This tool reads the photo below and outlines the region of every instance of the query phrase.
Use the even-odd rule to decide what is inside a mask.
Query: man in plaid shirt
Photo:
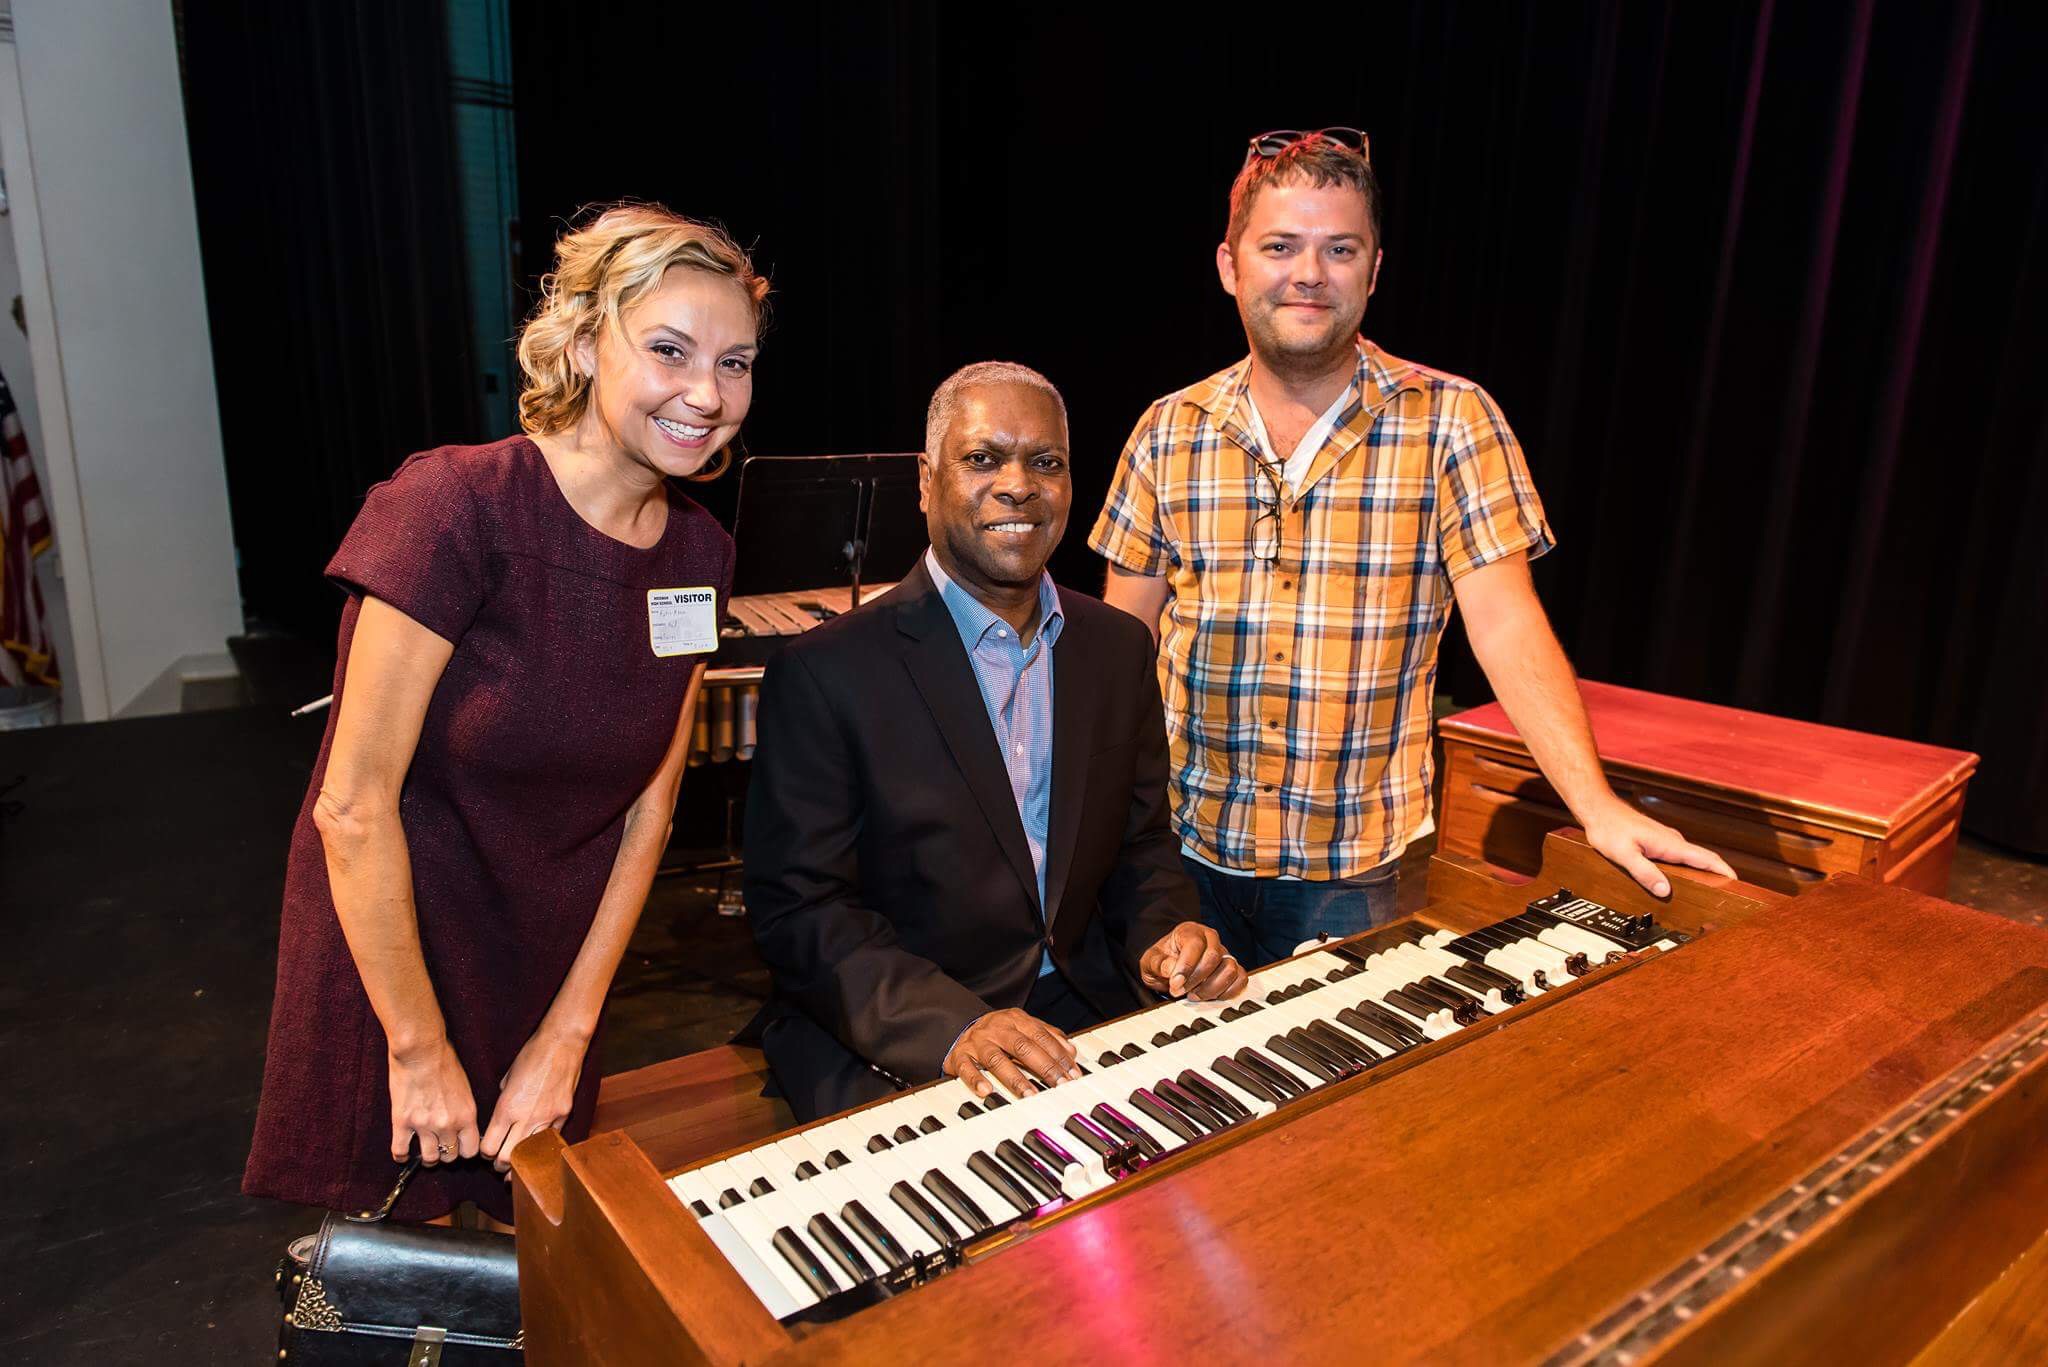
[[[1454,603],[1496,694],[1592,844],[1658,897],[1670,891],[1652,858],[1733,875],[1722,859],[1618,799],[1603,777],[1573,672],[1534,593],[1527,562],[1555,544],[1517,441],[1488,394],[1469,381],[1390,356],[1358,333],[1380,267],[1378,191],[1361,131],[1261,134],[1231,190],[1229,224],[1216,261],[1224,289],[1236,299],[1252,354],[1235,366],[1153,403],[1130,438],[1089,544],[1111,562],[1104,598],[1154,626],[1169,740],[1174,819],[1205,916],[1244,965],[1266,964],[1315,934],[1347,935],[1393,918],[1397,859],[1409,842],[1430,830],[1430,727],[1438,644]]]

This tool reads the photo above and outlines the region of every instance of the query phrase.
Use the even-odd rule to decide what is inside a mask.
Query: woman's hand
[[[570,1114],[587,1047],[587,1039],[556,1031],[544,1023],[522,1048],[500,1084],[500,1093],[481,1143],[481,1151],[501,1173],[509,1170],[510,1151],[527,1137],[549,1127],[559,1129]]]
[[[389,1053],[389,1084],[392,1101],[391,1153],[395,1161],[404,1162],[417,1135],[423,1166],[477,1155],[480,1142],[475,1103],[467,1076],[452,1047],[444,1039],[404,1055],[397,1051]]]

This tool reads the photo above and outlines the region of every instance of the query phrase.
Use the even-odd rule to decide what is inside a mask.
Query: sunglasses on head
[[[1274,158],[1295,144],[1312,137],[1321,137],[1357,153],[1370,164],[1369,136],[1362,130],[1341,125],[1314,130],[1275,130],[1256,135],[1249,139],[1248,163],[1255,157]]]

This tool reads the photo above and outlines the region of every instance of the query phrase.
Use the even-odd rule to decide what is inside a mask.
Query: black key
[[[825,1165],[827,1169],[835,1169],[849,1164],[850,1160],[839,1150],[835,1148],[826,1155]]]
[[[1267,1004],[1276,1005],[1288,999],[1287,989],[1275,989],[1267,994],[1264,999]]]
[[[993,1222],[981,1208],[955,1183],[945,1173],[933,1168],[921,1179],[924,1186],[970,1231],[979,1233],[993,1228]]]
[[[1146,1051],[1134,1041],[1124,1045],[1120,1051],[1121,1056],[1127,1060],[1141,1057]]]
[[[1467,959],[1460,967],[1466,973],[1491,984],[1502,992],[1504,1000],[1519,1001],[1527,999],[1520,979],[1503,970],[1484,962],[1483,957],[1476,956]]]
[[[1228,1123],[1252,1119],[1251,1112],[1219,1087],[1192,1069],[1186,1069],[1176,1079],[1182,1088],[1222,1116]]]
[[[728,1188],[723,1191],[719,1198],[720,1209],[727,1209],[742,1203],[744,1199],[736,1189]]]
[[[960,1119],[967,1119],[982,1113],[982,1108],[970,1101],[962,1103],[957,1112]]]
[[[977,1151],[968,1159],[968,1165],[977,1177],[1011,1202],[1020,1214],[1029,1215],[1034,1213],[1038,1204],[1030,1192],[1001,1164],[984,1151]]]
[[[1257,1001],[1247,1000],[1239,1004],[1240,1016],[1254,1014],[1264,1009]]]
[[[1474,1023],[1485,1013],[1483,1007],[1479,1002],[1439,979],[1425,975],[1404,989],[1412,995],[1423,995],[1451,1011],[1453,1021],[1464,1026]]]
[[[889,1139],[878,1133],[872,1136],[867,1143],[867,1151],[872,1154],[881,1152],[892,1148],[893,1146]]]
[[[1163,1155],[1164,1149],[1148,1134],[1114,1107],[1105,1102],[1091,1109],[1090,1115],[1111,1133],[1138,1147],[1140,1154],[1147,1159],[1155,1159]]]
[[[1360,1071],[1374,1067],[1382,1057],[1376,1050],[1329,1019],[1317,1019],[1304,1028],[1310,1039]]]
[[[1414,997],[1400,989],[1391,989],[1381,997],[1384,1004],[1405,1013],[1418,1021],[1425,1021],[1439,1009],[1425,1000]]]
[[[1172,1038],[1177,1041],[1189,1038],[1194,1032],[1189,1024],[1183,1023],[1171,1032]]]
[[[776,1188],[764,1177],[755,1180],[748,1189],[748,1194],[753,1197],[759,1197],[773,1192]]]
[[[1199,1017],[1189,1024],[1189,1029],[1192,1034],[1198,1034],[1215,1028],[1215,1022],[1206,1017]]]
[[[1101,1127],[1083,1115],[1075,1114],[1065,1121],[1064,1128],[1083,1144],[1095,1152],[1106,1161],[1116,1161],[1123,1152],[1130,1147],[1129,1141],[1121,1142]]]
[[[909,1254],[886,1228],[857,1201],[846,1203],[840,1214],[843,1224],[857,1234],[877,1256],[892,1270],[909,1266],[912,1260]]]
[[[700,1218],[708,1217],[714,1212],[700,1199],[694,1199],[690,1202],[692,1211]]]
[[[919,1122],[919,1130],[925,1134],[936,1133],[944,1128],[943,1124],[934,1116],[928,1116]]]
[[[1078,1160],[1071,1153],[1041,1129],[1033,1129],[1022,1138],[1023,1147],[1055,1174],[1061,1173],[1067,1166],[1079,1166]]]
[[[1133,1105],[1157,1123],[1178,1135],[1185,1140],[1192,1140],[1201,1136],[1202,1130],[1172,1107],[1150,1091],[1141,1088],[1132,1093],[1131,1100]]]
[[[773,1246],[797,1272],[809,1288],[821,1298],[834,1294],[840,1289],[832,1274],[795,1232],[785,1225],[776,1230],[772,1237]]]
[[[1436,1010],[1450,1010],[1457,1004],[1440,993],[1425,975],[1405,984],[1402,990],[1410,996],[1427,1002]]]
[[[1208,1132],[1214,1133],[1228,1127],[1229,1122],[1221,1115],[1213,1111],[1203,1102],[1192,1096],[1170,1079],[1161,1078],[1153,1087],[1153,1093]]]
[[[995,1156],[1031,1187],[1047,1202],[1060,1199],[1064,1194],[1056,1177],[1041,1163],[1017,1143],[1007,1139],[999,1142],[994,1149]]]
[[[943,1247],[952,1247],[960,1243],[960,1236],[916,1189],[905,1181],[897,1181],[890,1190],[891,1199],[907,1214],[935,1241]]]
[[[1224,1008],[1219,1014],[1222,1020],[1228,1022],[1237,1020],[1242,1013],[1238,1007],[1233,1006]]]
[[[1327,1068],[1334,1070],[1334,1079],[1341,1079],[1348,1076],[1354,1071],[1354,1067],[1349,1060],[1315,1039],[1298,1026],[1287,1032],[1286,1038],[1300,1050],[1305,1051],[1323,1062]]]
[[[1243,1047],[1234,1056],[1235,1060],[1285,1098],[1304,1096],[1309,1088],[1297,1078],[1253,1048]]]
[[[1267,1047],[1290,1063],[1304,1071],[1326,1082],[1336,1081],[1340,1072],[1318,1056],[1304,1049],[1286,1035],[1276,1035],[1267,1040]]]
[[[1174,1036],[1169,1032],[1163,1030],[1154,1034],[1151,1042],[1156,1047],[1165,1047],[1173,1042]]]
[[[1287,1038],[1299,1048],[1309,1051],[1319,1057],[1326,1065],[1336,1069],[1339,1077],[1347,1076],[1361,1066],[1348,1050],[1330,1042],[1307,1028],[1298,1026],[1288,1031]]]
[[[1113,1051],[1103,1051],[1098,1060],[1098,1065],[1105,1068],[1111,1067],[1123,1060],[1122,1056]]]
[[[912,1142],[920,1136],[920,1132],[907,1124],[902,1124],[893,1132],[893,1139],[899,1144]]]
[[[1337,1012],[1337,1021],[1364,1037],[1369,1038],[1398,1053],[1411,1046],[1407,1041],[1382,1025],[1367,1018],[1351,1007]]]
[[[852,1284],[857,1285],[874,1277],[875,1270],[852,1242],[827,1215],[822,1212],[813,1216],[806,1227],[813,1240],[844,1272]]]
[[[1377,1002],[1368,999],[1360,1001],[1350,1009],[1407,1042],[1410,1047],[1428,1042],[1429,1036],[1411,1020],[1384,1007]]]
[[[1285,1096],[1243,1065],[1228,1057],[1220,1057],[1212,1062],[1212,1069],[1239,1090],[1278,1106]]]
[[[1490,992],[1499,991],[1503,1004],[1512,1004],[1505,989],[1472,971],[1472,966],[1461,963],[1442,970],[1444,977],[1449,981],[1460,986],[1482,999]],[[1520,988],[1516,986],[1516,999],[1521,998]]]
[[[797,1180],[802,1181],[818,1176],[820,1171],[816,1166],[806,1159],[798,1164],[794,1171]]]
[[[999,1091],[992,1091],[983,1101],[983,1106],[986,1111],[992,1111],[1011,1104],[1003,1098]]]

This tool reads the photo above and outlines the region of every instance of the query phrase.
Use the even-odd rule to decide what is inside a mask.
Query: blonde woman
[[[723,529],[670,481],[716,477],[749,406],[766,283],[725,233],[651,206],[620,206],[562,237],[540,306],[520,337],[522,437],[415,454],[371,493],[327,570],[349,595],[340,627],[334,709],[291,844],[264,1087],[243,1190],[339,1210],[379,1205],[410,1150],[424,1164],[393,1214],[403,1220],[437,1219],[467,1200],[501,1222],[512,1217],[503,1171],[516,1143],[550,1125],[577,1139],[588,1130],[598,1077],[588,1063],[611,979],[640,912],[670,827],[702,662],[729,588],[734,547]]]

